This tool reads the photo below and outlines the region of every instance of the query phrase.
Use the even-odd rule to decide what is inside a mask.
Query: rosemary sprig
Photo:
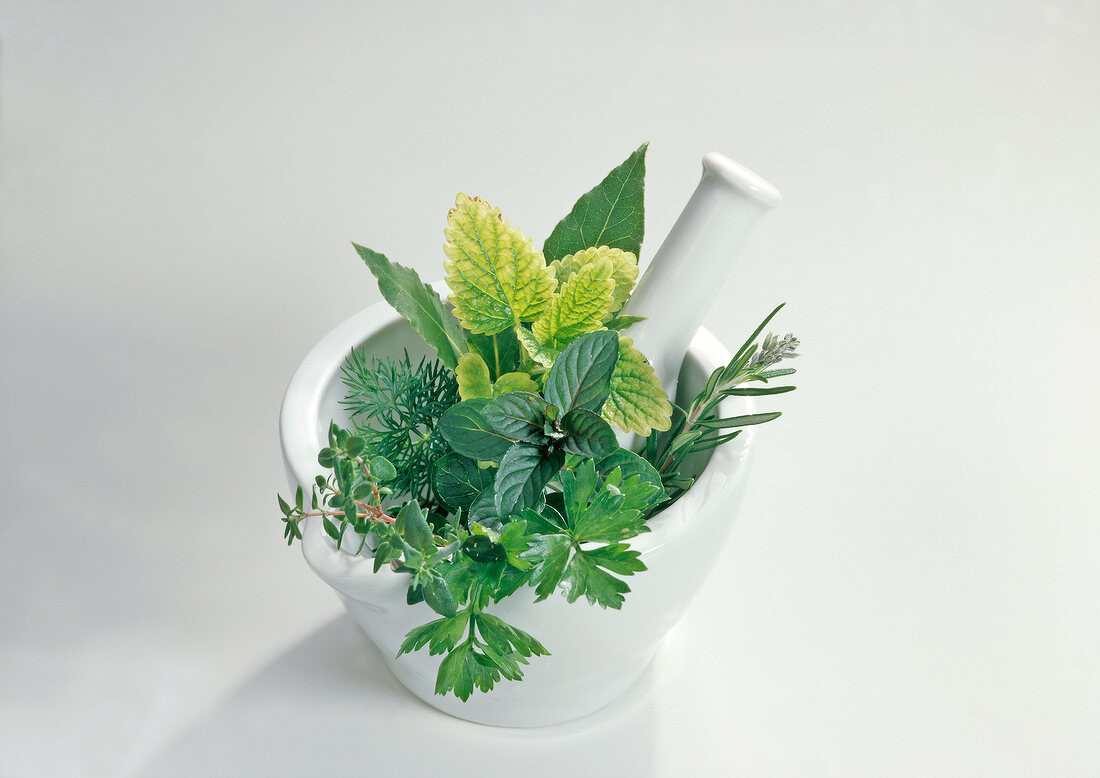
[[[753,381],[766,383],[771,379],[796,373],[793,368],[771,368],[783,360],[797,357],[798,339],[789,333],[781,338],[773,333],[768,334],[760,344],[754,343],[760,334],[785,304],[780,304],[762,322],[727,364],[712,373],[705,387],[686,408],[674,405],[675,419],[670,430],[664,434],[652,433],[647,440],[644,456],[657,468],[670,495],[686,490],[694,480],[680,474],[679,469],[688,455],[709,450],[730,441],[739,435],[742,427],[764,423],[779,418],[781,412],[769,412],[722,418],[717,415],[717,409],[722,400],[731,396],[756,396],[786,393],[795,390],[794,386],[745,387],[741,385]]]

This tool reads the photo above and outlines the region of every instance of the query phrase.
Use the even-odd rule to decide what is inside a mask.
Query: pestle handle
[[[690,342],[735,264],[735,260],[760,217],[781,203],[781,195],[770,183],[722,154],[711,152],[703,156],[703,171],[700,183],[643,275],[624,310],[625,314],[647,317],[626,332],[650,361],[670,397],[674,399],[679,371]]]

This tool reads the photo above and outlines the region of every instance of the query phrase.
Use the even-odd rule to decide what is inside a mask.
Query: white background
[[[1094,776],[1100,773],[1100,443],[1097,294],[1100,289],[1100,7],[1094,2],[942,2],[904,3],[176,3],[0,3],[0,447],[0,776],[33,776],[446,775],[779,776]],[[649,138],[646,262],[695,186],[703,152],[721,150],[775,183],[786,202],[765,219],[705,323],[725,341],[740,341],[777,301],[789,302],[775,326],[803,338],[797,393],[774,399],[785,418],[760,430],[749,494],[721,566],[675,633],[663,658],[628,697],[592,718],[540,731],[493,730],[450,719],[414,699],[385,673],[379,656],[281,536],[274,493],[285,488],[275,426],[282,391],[302,355],[329,329],[380,296],[348,242],[363,242],[433,278],[441,275],[443,217],[458,190],[484,196],[540,243],[577,197]]]

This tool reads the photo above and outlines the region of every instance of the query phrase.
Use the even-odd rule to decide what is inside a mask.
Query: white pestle
[[[690,342],[734,266],[737,257],[759,218],[782,202],[780,194],[770,183],[722,154],[711,152],[703,156],[703,175],[695,191],[641,278],[622,313],[647,318],[625,332],[650,361],[670,398],[674,398],[679,372]]]

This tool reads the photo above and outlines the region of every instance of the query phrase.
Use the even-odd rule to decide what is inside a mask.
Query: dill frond
[[[450,371],[437,361],[424,358],[414,367],[407,352],[401,360],[365,354],[361,349],[354,349],[342,367],[342,379],[349,392],[341,403],[349,409],[358,434],[364,438],[371,456],[383,456],[395,466],[398,475],[391,483],[395,497],[405,496],[436,501],[431,486],[431,473],[435,461],[450,452],[450,448],[435,428],[444,412],[459,400],[457,383]]]

